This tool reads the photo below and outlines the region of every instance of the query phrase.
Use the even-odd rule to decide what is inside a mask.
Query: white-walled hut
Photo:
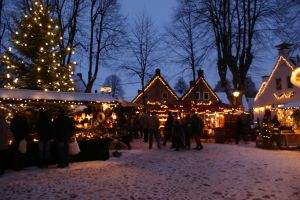
[[[293,71],[299,67],[300,62],[299,58],[294,58],[289,56],[291,45],[284,43],[276,46],[279,51],[279,55],[275,65],[272,71],[269,76],[262,76],[263,80],[258,92],[254,100],[254,118],[255,120],[259,119],[262,120],[264,116],[267,109],[271,111],[272,115],[277,115],[279,121],[281,125],[288,126],[292,126],[292,120],[291,115],[294,109],[299,108],[300,100],[300,88],[295,86],[291,82],[291,75]]]

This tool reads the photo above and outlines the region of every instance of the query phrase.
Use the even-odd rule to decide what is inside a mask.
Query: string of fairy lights
[[[63,65],[61,61],[64,55],[74,54],[74,50],[70,47],[63,48],[60,44],[63,39],[60,28],[55,21],[50,15],[50,11],[39,1],[35,1],[29,10],[17,24],[18,30],[12,36],[11,42],[17,51],[13,52],[12,46],[8,48],[7,55],[2,55],[2,60],[6,67],[6,82],[5,87],[10,89],[26,87],[30,89],[36,89],[60,91],[74,91],[74,81],[72,77],[74,73],[74,65],[76,65],[75,61],[67,65]]]

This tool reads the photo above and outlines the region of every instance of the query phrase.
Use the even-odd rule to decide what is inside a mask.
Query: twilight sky
[[[121,11],[124,15],[128,17],[129,24],[133,22],[135,18],[145,12],[151,17],[155,25],[160,32],[164,32],[164,28],[171,22],[173,13],[173,9],[176,5],[177,0],[120,0],[121,6]],[[264,75],[268,75],[271,71],[276,61],[277,57],[277,51],[275,47],[269,47],[264,53],[259,55],[253,64],[253,67],[249,74],[256,83],[257,89],[260,85],[261,81],[260,76]],[[173,63],[167,63],[166,61],[162,61],[161,66],[156,67],[161,68],[161,72],[163,76],[173,89],[178,77],[183,76],[188,84],[190,80],[186,74],[181,74],[179,68],[180,67]],[[122,79],[123,87],[125,93],[124,98],[131,101],[137,94],[137,90],[140,89],[140,84],[131,84],[139,80],[135,77],[130,77],[123,75],[116,74]],[[211,55],[208,62],[203,67],[206,79],[213,89],[219,78],[216,69],[215,64],[215,59],[213,55]],[[99,78],[94,88],[99,90],[99,89],[107,76],[117,72],[111,71],[108,69],[101,68],[99,75]],[[271,42],[273,46],[277,45],[279,42]]]

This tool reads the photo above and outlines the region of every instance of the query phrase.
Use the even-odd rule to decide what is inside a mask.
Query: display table
[[[79,141],[78,142],[80,149],[80,153],[76,155],[70,156],[71,162],[89,161],[94,160],[108,160],[109,158],[109,144],[111,140],[110,138],[101,138],[97,139],[94,139]],[[39,164],[38,149],[38,142],[28,142],[27,145],[27,151],[25,154],[25,158],[24,162],[25,166],[36,166]],[[56,164],[57,162],[57,151],[56,144],[55,142],[51,142],[50,153],[50,163],[48,164]],[[10,145],[8,151],[7,149],[6,157],[7,163],[6,161],[7,168],[11,168],[13,165],[13,149]]]
[[[290,133],[284,133],[279,135],[282,148],[283,147],[300,147],[300,134]]]

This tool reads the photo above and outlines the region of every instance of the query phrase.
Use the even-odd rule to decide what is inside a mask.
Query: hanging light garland
[[[14,55],[12,47],[9,47],[6,55],[1,56],[1,59],[6,66],[7,71],[5,88],[13,89],[23,87],[35,89],[62,91],[74,91],[74,81],[72,77],[76,63],[75,61],[65,66],[60,65],[60,60],[63,56],[71,53],[74,54],[74,50],[69,46],[64,49],[59,46],[60,40],[63,40],[59,27],[54,20],[50,17],[50,13],[46,7],[42,3],[42,1],[35,1],[33,5],[29,10],[29,12],[25,14],[18,25],[19,30],[12,35],[12,42],[18,52]],[[22,55],[18,59],[16,55]],[[66,75],[63,77],[60,75],[62,74]]]

